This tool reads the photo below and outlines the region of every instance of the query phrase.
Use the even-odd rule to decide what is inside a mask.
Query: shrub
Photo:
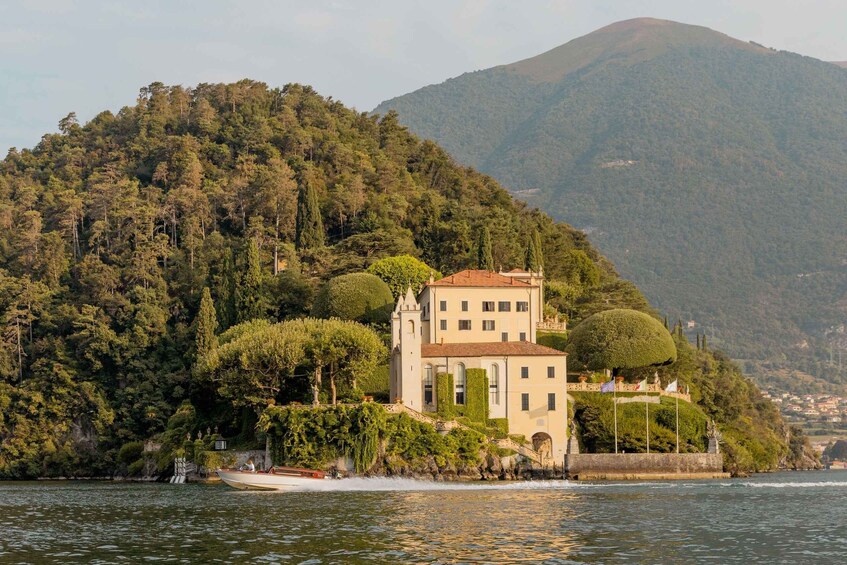
[[[471,368],[466,371],[466,391],[465,404],[463,412],[466,417],[472,421],[481,423],[485,423],[488,419],[489,409],[489,396],[488,392],[489,386],[488,379],[485,369]]]
[[[337,318],[365,323],[383,323],[388,321],[394,302],[392,294],[388,286],[378,277],[369,273],[351,273],[330,279],[321,289],[316,297],[312,311],[312,315],[319,318]]]
[[[436,400],[437,414],[443,419],[449,420],[455,418],[456,414],[454,391],[454,384],[453,375],[449,373],[438,373],[436,376]]]
[[[423,262],[410,255],[400,255],[392,257],[386,257],[375,262],[367,268],[367,272],[377,276],[387,284],[395,298],[405,293],[410,286],[415,294],[421,286],[426,283],[431,275],[440,279],[442,275]]]

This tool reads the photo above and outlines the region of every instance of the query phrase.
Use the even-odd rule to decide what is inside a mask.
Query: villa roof
[[[483,270],[473,270],[469,269],[448,276],[430,283],[426,286],[478,287],[522,287],[531,288],[536,286],[528,282],[514,277],[506,276],[491,271]]]
[[[421,344],[421,358],[446,357],[472,357],[495,356],[567,356],[564,352],[541,345],[524,341],[516,342],[455,343],[441,344]]]

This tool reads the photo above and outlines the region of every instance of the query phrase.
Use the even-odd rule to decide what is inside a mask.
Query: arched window
[[[489,370],[489,379],[490,405],[499,405],[499,368],[497,364],[492,364]]]
[[[424,406],[433,404],[433,369],[432,365],[426,365],[424,371],[423,384],[424,400]]]
[[[458,363],[454,368],[455,390],[455,404],[460,405],[465,405],[465,367],[462,363]]]
[[[408,320],[407,323],[407,333],[411,335],[415,335],[415,324],[414,320]]]

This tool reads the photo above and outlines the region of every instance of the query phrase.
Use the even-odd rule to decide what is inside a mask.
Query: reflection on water
[[[154,485],[107,483],[0,483],[0,563],[103,563],[151,561],[221,563],[481,562],[618,563],[766,562],[771,563],[840,563],[847,552],[847,529],[840,510],[847,491],[847,472],[770,475],[742,481],[714,481],[683,483],[655,482],[606,484],[576,484],[564,482],[446,484],[384,479],[361,479],[331,483],[332,492],[268,493],[235,491],[219,485]]]

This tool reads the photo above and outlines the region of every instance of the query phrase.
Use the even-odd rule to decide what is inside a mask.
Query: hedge
[[[472,368],[466,370],[466,388],[465,403],[463,414],[472,421],[479,422],[484,424],[488,419],[489,411],[489,382],[485,369]]]
[[[443,419],[451,419],[455,418],[456,414],[454,391],[454,384],[453,375],[449,373],[438,373],[436,376],[436,400],[437,414]]]

